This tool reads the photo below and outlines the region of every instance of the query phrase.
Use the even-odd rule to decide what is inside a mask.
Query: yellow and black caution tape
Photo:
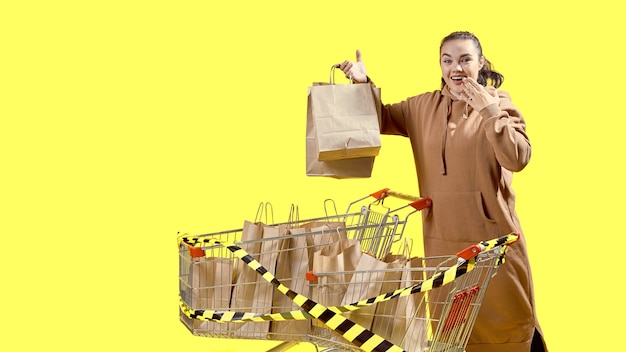
[[[209,310],[193,310],[180,300],[181,309],[186,316],[196,319],[220,322],[254,322],[273,321],[317,319],[321,321],[327,326],[340,334],[348,341],[358,346],[365,351],[370,352],[403,351],[401,348],[359,325],[344,317],[341,313],[355,310],[378,303],[443,286],[453,281],[458,277],[472,270],[475,262],[475,256],[462,261],[446,270],[419,284],[339,307],[327,307],[293,291],[284,285],[271,273],[243,249],[233,243],[222,242],[218,239],[180,236],[178,240],[179,245],[185,244],[191,247],[218,245],[225,247],[259,274],[268,282],[303,309],[289,312],[268,314],[260,314],[241,312],[220,312]],[[482,251],[493,249],[497,246],[502,246],[501,255],[497,265],[502,264],[508,244],[515,242],[519,237],[516,233],[496,239],[479,243]]]
[[[474,269],[474,258],[455,265],[423,282],[407,287],[356,302],[341,306],[331,306],[326,308],[336,313],[341,313],[350,312],[379,303],[406,296],[416,293],[423,292],[445,285],[453,281],[460,276]],[[200,320],[219,322],[253,322],[295,320],[303,320],[312,319],[313,317],[305,311],[300,310],[280,313],[265,314],[238,312],[223,312],[211,310],[193,310],[184,303],[181,298],[180,302],[181,308],[187,315],[195,315]]]
[[[423,292],[445,285],[453,281],[462,275],[473,270],[474,266],[474,261],[470,259],[451,267],[444,272],[439,273],[421,283],[377,296],[342,306],[329,306],[327,308],[334,312],[339,313],[350,312],[382,302],[416,293]],[[304,310],[266,314],[240,312],[207,310],[194,310],[187,305],[181,298],[180,301],[180,309],[188,316],[195,315],[196,319],[217,322],[258,322],[269,321],[302,320],[312,319],[313,317]],[[501,238],[480,243],[482,251],[490,250],[497,246],[501,246],[502,253],[496,265],[500,265],[503,261],[505,252],[508,247],[506,245],[517,239],[509,235]],[[185,243],[189,245],[207,243],[206,241],[201,241],[197,238],[185,239]]]
[[[179,297],[179,303],[181,311],[188,317],[194,319],[222,323],[232,322],[234,323],[257,322],[277,321],[298,320],[307,320],[314,319],[313,316],[304,310],[296,310],[288,312],[265,314],[229,311],[218,311],[205,309],[195,310],[190,307]],[[334,307],[329,307],[327,308],[331,309]]]

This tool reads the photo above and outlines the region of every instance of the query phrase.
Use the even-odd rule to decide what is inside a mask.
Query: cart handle
[[[466,248],[457,253],[456,256],[465,260],[475,257],[480,253],[491,249],[495,247],[504,245],[509,246],[519,240],[522,235],[518,232],[514,232],[502,237],[488,241],[484,241]]]
[[[427,197],[419,197],[398,192],[390,190],[389,188],[385,188],[381,190],[370,194],[370,195],[378,200],[381,200],[387,197],[393,197],[413,202],[408,204],[417,210],[422,210],[428,207],[432,207],[432,200]]]

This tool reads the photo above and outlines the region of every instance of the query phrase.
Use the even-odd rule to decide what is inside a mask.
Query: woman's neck
[[[448,86],[448,90],[452,96],[459,100],[463,100],[462,99],[460,94],[455,92],[449,87]]]

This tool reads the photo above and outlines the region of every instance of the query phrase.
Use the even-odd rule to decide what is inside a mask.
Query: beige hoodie
[[[432,198],[434,206],[423,211],[423,230],[425,253],[428,256],[453,254],[470,245],[517,231],[521,233],[521,227],[515,211],[515,195],[511,187],[513,172],[521,171],[530,161],[531,146],[525,130],[525,121],[505,91],[497,91],[501,103],[488,106],[481,111],[475,111],[466,102],[456,99],[445,86],[443,89],[415,96],[396,104],[384,105],[380,123],[381,133],[409,137],[412,146],[417,173],[420,195]],[[467,352],[528,352],[535,328],[541,331],[536,318],[532,278],[524,237],[508,251],[507,260],[489,286],[468,346]],[[491,93],[496,88],[487,87]]]

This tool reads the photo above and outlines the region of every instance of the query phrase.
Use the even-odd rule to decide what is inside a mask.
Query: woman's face
[[[442,45],[440,53],[440,64],[443,78],[446,84],[452,92],[458,94],[462,93],[464,89],[464,85],[462,81],[463,77],[470,77],[477,79],[480,70],[484,64],[484,58],[480,56],[472,40],[457,39],[447,41]]]

